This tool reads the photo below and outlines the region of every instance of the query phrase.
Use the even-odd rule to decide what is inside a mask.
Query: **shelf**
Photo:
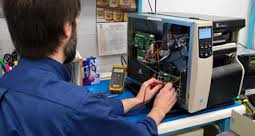
[[[97,8],[101,8],[113,10],[117,10],[125,12],[137,12],[137,9],[127,8],[116,7],[102,6],[98,6],[97,4]]]

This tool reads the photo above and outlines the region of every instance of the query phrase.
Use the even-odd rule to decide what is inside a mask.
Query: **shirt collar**
[[[69,72],[64,64],[62,64],[55,60],[50,58],[48,58],[37,60],[33,60],[27,59],[23,57],[21,57],[20,60],[19,65],[27,65],[32,68],[36,68],[43,69],[43,70],[51,72],[55,74],[61,79],[66,81],[69,82],[71,81],[71,77],[70,72]]]

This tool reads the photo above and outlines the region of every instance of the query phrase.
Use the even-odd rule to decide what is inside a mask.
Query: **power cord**
[[[151,12],[153,12],[153,11],[150,0],[148,0],[148,2]]]
[[[126,66],[125,65],[127,66],[127,62],[124,56],[122,54],[121,57],[121,62],[122,66]]]
[[[109,91],[104,92],[100,93],[97,91],[95,94],[95,96],[103,98],[114,98],[120,96],[120,94],[113,94]]]
[[[155,15],[157,12],[157,0],[155,0]]]
[[[244,45],[240,43],[238,43],[239,45],[247,49],[247,46]]]
[[[153,13],[152,5],[151,4],[150,0],[148,0],[149,8],[150,6],[151,13]],[[154,11],[156,12],[154,12],[156,15],[157,11],[157,0],[155,0],[155,6]]]
[[[133,110],[137,110],[137,111],[132,114],[129,113],[128,116],[136,115],[140,113],[141,111],[142,110],[138,110],[141,108],[147,104],[151,101],[151,99],[146,101],[145,98],[146,100],[146,96],[148,92],[148,91],[149,88],[153,88],[158,85],[162,85],[163,88],[165,85],[165,83],[158,83],[160,84],[156,83],[154,84],[152,84],[146,87],[145,92],[144,94],[142,103],[138,105],[131,109]],[[175,80],[170,82],[173,84],[173,85],[171,89],[173,88],[180,79],[180,77],[179,77]]]

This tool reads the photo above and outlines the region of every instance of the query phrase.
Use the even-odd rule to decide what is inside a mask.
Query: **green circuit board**
[[[151,44],[155,41],[155,37],[154,35],[141,32],[135,32],[134,37],[134,46],[140,49],[144,50],[149,47],[150,47]]]

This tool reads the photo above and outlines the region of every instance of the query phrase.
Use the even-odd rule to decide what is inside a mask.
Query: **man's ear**
[[[75,21],[76,25],[75,24],[76,28],[75,27],[77,33],[78,31],[79,19],[77,17]]]
[[[72,24],[71,26],[70,22],[66,22],[64,26],[64,35],[66,38],[70,38],[72,33]]]

